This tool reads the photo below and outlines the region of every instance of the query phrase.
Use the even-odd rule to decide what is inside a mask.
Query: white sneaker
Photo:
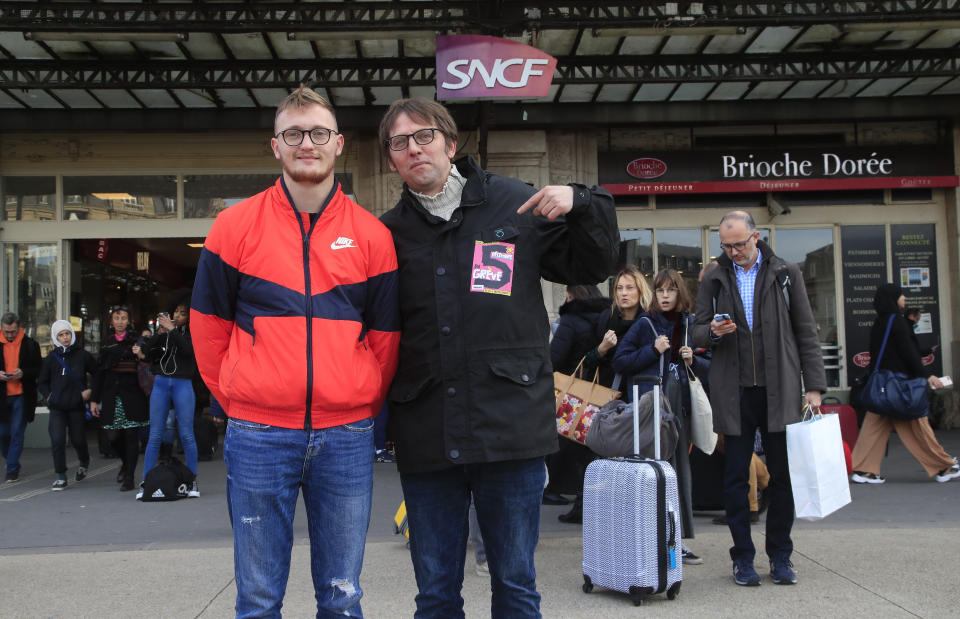
[[[68,483],[66,479],[58,479],[53,482],[51,490],[54,491],[61,491],[67,488]]]
[[[135,496],[135,500],[142,500],[144,492],[143,486],[143,482],[141,482],[138,487],[137,492]]]
[[[199,489],[198,488],[198,484],[196,480],[194,480],[190,489],[187,494],[187,498],[196,498],[200,497]]]
[[[936,475],[936,481],[941,483],[950,481],[951,480],[960,477],[960,465],[956,464],[942,471]]]
[[[885,483],[885,478],[871,473],[854,472],[851,477],[851,482],[863,484],[881,484]]]

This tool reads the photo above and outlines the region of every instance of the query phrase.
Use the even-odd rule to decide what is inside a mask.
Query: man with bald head
[[[751,539],[748,494],[749,471],[756,430],[760,429],[771,479],[767,489],[769,504],[766,526],[766,551],[769,557],[771,577],[775,584],[795,584],[797,580],[790,561],[793,547],[790,535],[794,517],[794,506],[788,468],[785,425],[799,421],[802,403],[818,408],[827,385],[815,323],[799,267],[780,258],[760,239],[753,217],[745,211],[731,211],[722,218],[719,229],[721,255],[717,267],[704,276],[698,292],[693,340],[695,346],[711,346],[713,357],[709,378],[714,430],[725,437],[726,453],[724,477],[725,510],[734,543],[730,550],[735,584],[756,587],[762,582],[754,567],[755,548]]]

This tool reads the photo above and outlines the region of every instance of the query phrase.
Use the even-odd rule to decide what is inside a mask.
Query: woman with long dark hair
[[[139,429],[149,423],[147,401],[138,381],[138,358],[132,349],[137,342],[137,335],[132,329],[129,310],[125,307],[115,307],[110,312],[110,331],[102,342],[91,398],[91,414],[101,419],[104,429],[108,431],[113,449],[120,454],[122,466],[117,478],[122,492],[134,489],[134,476],[139,454]]]
[[[678,420],[679,437],[677,448],[671,462],[677,472],[682,534],[683,539],[693,538],[692,481],[688,455],[689,442],[690,404],[689,382],[686,367],[702,380],[707,378],[710,362],[706,352],[697,355],[689,344],[689,331],[693,323],[693,300],[683,279],[675,269],[661,269],[654,279],[654,297],[649,310],[638,317],[618,347],[613,360],[613,368],[624,377],[624,385],[632,385],[632,376],[653,376],[659,374],[662,357],[664,373],[661,377],[665,384],[672,380],[676,389],[666,392],[671,398],[671,407]],[[699,564],[703,561],[684,545],[682,558],[685,564]],[[640,395],[654,388],[652,383],[638,383]],[[647,323],[643,318],[648,318],[654,327]]]
[[[851,480],[856,483],[881,484],[886,480],[880,476],[882,461],[891,431],[896,431],[903,444],[929,475],[939,482],[945,482],[960,477],[960,468],[956,459],[948,455],[937,440],[926,416],[911,420],[898,420],[867,411],[852,456],[853,474]],[[926,377],[930,388],[942,388],[942,382],[924,366],[914,338],[911,324],[901,313],[905,305],[905,298],[899,285],[885,282],[875,292],[874,305],[877,317],[871,329],[870,344],[871,360],[877,359],[889,324],[890,332],[880,363],[880,368],[902,373],[910,377]]]
[[[155,466],[161,446],[169,410],[173,408],[176,414],[177,426],[187,466],[196,477],[198,470],[198,451],[194,433],[194,421],[196,400],[192,382],[197,370],[189,328],[189,302],[176,303],[172,315],[163,312],[157,317],[158,331],[146,344],[147,356],[151,361],[151,369],[155,377],[150,398],[150,436],[144,456],[143,477]],[[199,497],[198,483],[195,478],[188,492],[187,497]],[[142,499],[142,485],[135,498]]]

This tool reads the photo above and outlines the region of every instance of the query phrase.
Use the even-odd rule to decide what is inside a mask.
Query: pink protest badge
[[[512,284],[514,268],[515,245],[510,243],[484,243],[480,241],[476,241],[471,273],[471,281],[470,288],[471,292],[482,292],[510,296],[512,291]]]

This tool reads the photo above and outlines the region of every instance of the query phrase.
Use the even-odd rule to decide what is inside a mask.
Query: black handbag
[[[860,403],[871,412],[900,420],[911,420],[926,417],[930,411],[927,391],[928,384],[925,378],[911,378],[902,373],[879,368],[895,316],[891,315],[887,326],[882,345],[872,372],[859,396]]]

